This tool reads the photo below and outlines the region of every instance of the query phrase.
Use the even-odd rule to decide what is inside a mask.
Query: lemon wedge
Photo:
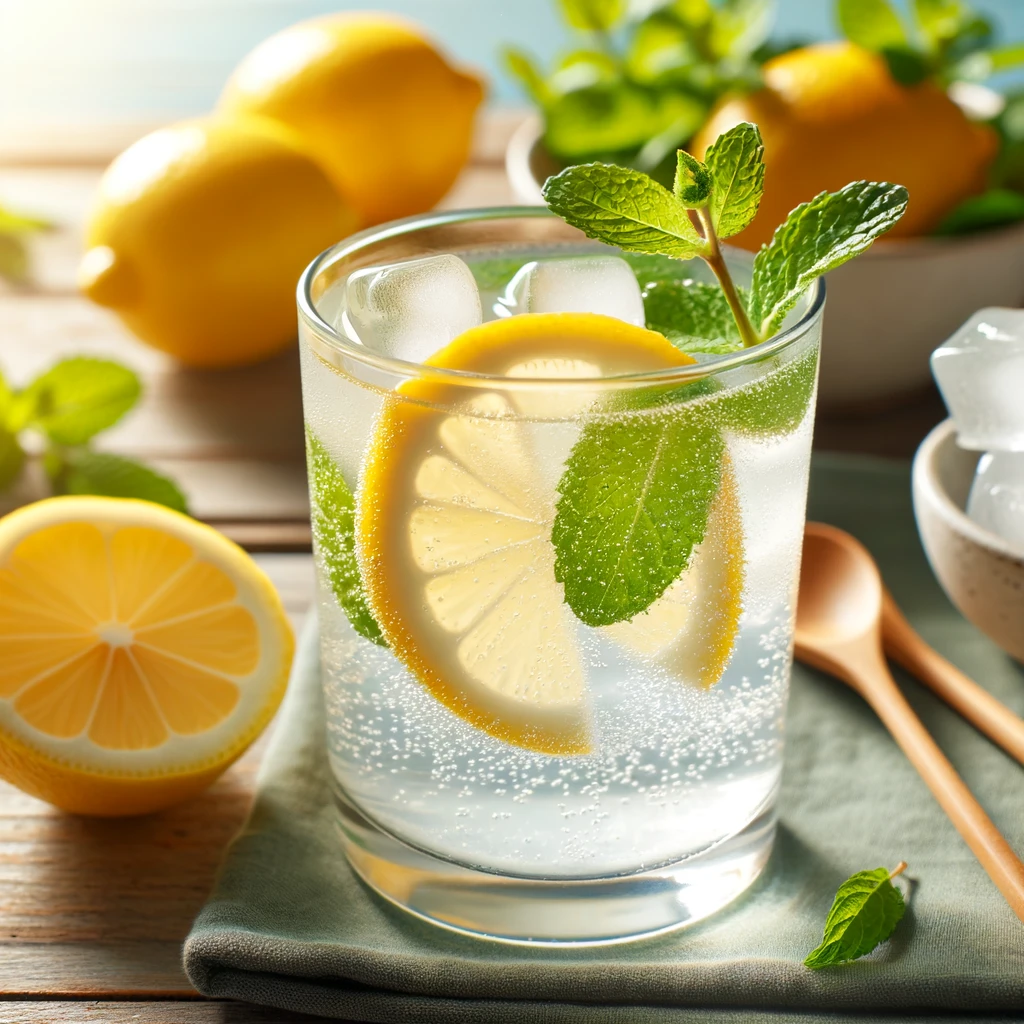
[[[273,585],[249,556],[218,532],[168,508],[141,501],[94,497],[61,497],[26,506],[0,520],[0,775],[24,790],[73,812],[102,815],[138,814],[167,806],[202,790],[245,750],[268,722],[283,696],[293,651],[292,632]]]
[[[557,492],[542,466],[552,453],[539,450],[539,439],[551,440],[536,419],[574,417],[599,398],[598,388],[464,388],[422,379],[407,383],[382,412],[370,444],[357,507],[357,551],[369,604],[391,649],[436,699],[474,726],[516,746],[551,754],[583,754],[591,748],[585,674],[577,639],[578,625],[554,576],[554,549],[550,539]],[[591,378],[685,365],[694,362],[661,335],[599,314],[523,314],[472,328],[428,360],[428,365],[512,378]]]

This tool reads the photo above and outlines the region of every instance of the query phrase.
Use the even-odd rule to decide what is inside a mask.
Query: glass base
[[[584,880],[543,879],[514,877],[476,870],[436,857],[409,846],[385,832],[367,818],[335,787],[344,850],[352,867],[365,883],[393,904],[433,924],[478,937],[521,944],[575,947],[613,943],[648,937],[693,924],[717,912],[743,893],[758,877],[770,856],[777,818],[772,805],[737,834],[692,858],[642,873]]]

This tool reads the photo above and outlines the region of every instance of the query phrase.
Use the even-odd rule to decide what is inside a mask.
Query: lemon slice
[[[529,418],[574,416],[596,400],[597,388],[476,390],[420,380],[407,383],[381,413],[369,448],[357,508],[357,549],[368,601],[391,649],[436,699],[476,727],[520,747],[552,754],[579,754],[590,749],[585,676],[577,641],[578,625],[555,578],[551,529],[556,491],[542,464],[551,454],[537,449],[538,440],[549,436]],[[427,365],[516,378],[587,378],[685,365],[694,362],[659,334],[598,314],[522,314],[468,330],[429,360]]]
[[[96,497],[65,497],[45,500],[13,512],[0,522],[0,775],[30,793],[71,811],[102,815],[143,813],[167,806],[201,790],[238,757],[266,725],[283,696],[293,651],[292,632],[272,583],[245,553],[215,530],[178,513],[148,502]]]
[[[659,663],[684,682],[707,689],[720,680],[732,655],[740,623],[744,577],[744,550],[741,515],[732,463],[726,455],[721,483],[710,510],[703,541],[695,547],[686,570],[647,610],[629,621],[602,627],[603,633],[625,648]]]

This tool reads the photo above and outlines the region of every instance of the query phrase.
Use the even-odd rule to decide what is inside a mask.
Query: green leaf
[[[928,79],[933,73],[934,68],[927,58],[923,54],[909,46],[883,47],[879,52],[886,62],[890,73],[894,80],[905,87],[914,86]]]
[[[19,476],[25,460],[24,452],[15,433],[4,428],[0,427],[0,492],[8,489]]]
[[[73,446],[83,444],[95,435],[116,423],[137,401],[141,393],[140,381],[133,371],[115,362],[91,357],[70,357],[59,362],[31,383],[18,399],[25,404],[27,423],[40,428],[54,443]]]
[[[896,223],[906,209],[909,194],[903,186],[886,183],[860,181],[852,183],[835,193],[824,192],[793,210],[775,233],[770,243],[759,251],[754,261],[750,313],[755,328],[763,339],[776,333],[786,315],[815,278],[836,268],[867,249],[873,241]]]
[[[713,14],[709,40],[712,52],[718,57],[735,61],[748,58],[769,39],[774,20],[774,3],[770,0],[727,0]]]
[[[719,485],[724,446],[721,436],[700,406],[668,405],[663,414],[624,416],[586,426],[571,453],[558,486],[559,496],[552,533],[556,554],[555,576],[565,587],[565,600],[580,620],[593,627],[631,619],[649,607],[685,569],[693,549],[704,536],[711,503]]]
[[[938,50],[944,44],[957,37],[960,32],[970,19],[971,13],[968,7],[959,0],[914,0],[913,6],[914,16],[922,34],[932,50]]]
[[[20,235],[0,233],[0,276],[14,284],[22,284],[27,280],[30,264],[28,250],[24,241]]]
[[[615,85],[620,83],[622,76],[618,61],[607,53],[589,49],[573,50],[561,58],[548,81],[549,89],[556,94],[562,94],[596,85]]]
[[[720,398],[719,408],[722,425],[743,434],[768,439],[793,432],[803,421],[812,400],[817,374],[818,354],[816,349],[794,359],[783,361],[785,357],[773,357],[762,375],[753,383],[727,393]]]
[[[905,903],[901,892],[891,883],[889,871],[884,866],[876,869],[856,873],[840,886],[826,920],[823,942],[806,957],[804,965],[814,969],[847,963],[864,956],[890,937],[905,911]]]
[[[139,462],[117,454],[78,449],[63,453],[63,471],[59,474],[60,488],[66,494],[86,494],[145,500],[187,513],[187,503],[184,494],[174,481]]]
[[[18,213],[0,205],[0,234],[26,234],[49,230],[53,226],[51,222],[41,218]]]
[[[606,164],[593,163],[571,167],[547,180],[542,191],[550,209],[590,237],[624,249],[685,259],[702,252],[703,243],[686,211],[669,191],[641,172]]]
[[[504,288],[524,265],[525,258],[510,258],[502,257],[492,259],[476,260],[470,263],[470,268],[480,292],[496,292]]]
[[[357,633],[376,644],[387,647],[382,632],[367,603],[355,552],[354,520],[355,514],[355,500],[340,471],[324,445],[313,433],[307,430],[307,460],[310,484],[312,533],[317,553],[326,571],[334,595]]]
[[[939,235],[961,235],[1007,225],[1024,219],[1024,195],[1016,191],[996,187],[980,195],[968,198],[950,212],[939,225],[935,233]]]
[[[765,171],[763,142],[757,124],[742,122],[721,135],[708,150],[705,161],[713,177],[714,187],[710,205],[712,221],[720,238],[726,239],[737,234],[749,225],[756,216],[763,192]]]
[[[564,16],[571,26],[580,30],[606,32],[615,27],[625,14],[627,7],[627,0],[559,0]]]
[[[706,282],[693,282],[688,285],[678,281],[649,282],[642,290],[647,327],[664,335],[683,351],[722,354],[742,349],[743,345],[732,312],[719,285]]]
[[[518,80],[531,100],[539,106],[545,106],[552,98],[546,80],[534,63],[531,57],[523,51],[513,47],[506,47],[502,53],[505,66],[510,73]]]
[[[869,50],[880,51],[885,48],[906,48],[909,42],[907,35],[899,16],[888,0],[837,0],[836,13],[840,29],[847,39]]]
[[[677,70],[689,67],[699,59],[686,29],[675,19],[662,12],[655,12],[638,25],[630,41],[625,60],[627,70],[633,80],[642,84],[656,84]]]
[[[673,192],[678,202],[687,207],[695,209],[707,205],[712,190],[713,180],[708,168],[701,162],[681,148],[677,153],[677,164]]]
[[[624,252],[620,255],[631,267],[642,291],[652,284],[664,282],[681,283],[687,278],[691,276],[690,269],[685,263],[663,256],[631,252]]]

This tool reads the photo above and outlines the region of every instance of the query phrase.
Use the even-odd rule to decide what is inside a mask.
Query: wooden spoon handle
[[[861,691],[892,734],[959,832],[1019,919],[1024,920],[1024,866],[927,731],[902,694],[889,672],[880,650],[875,665],[871,666],[870,678],[861,678]]]
[[[886,589],[883,593],[882,633],[885,651],[888,656],[925,684],[939,697],[1017,760],[1024,765],[1024,721],[1007,707],[928,645],[913,628],[903,615],[890,594]]]

